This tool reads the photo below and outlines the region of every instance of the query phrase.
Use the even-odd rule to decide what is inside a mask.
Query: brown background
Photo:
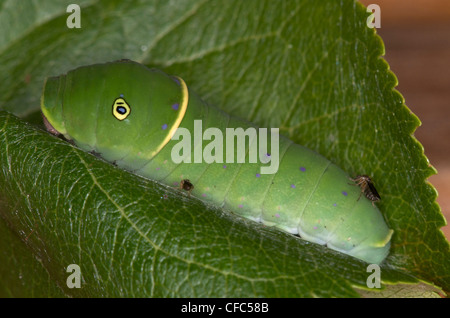
[[[416,131],[414,135],[424,147],[425,153],[431,164],[438,170],[438,174],[430,177],[429,182],[434,185],[439,194],[437,200],[447,220],[450,220],[450,83],[450,0],[359,0],[366,6],[373,3],[379,5],[381,13],[381,28],[376,30],[385,43],[386,59],[399,81],[397,89],[405,98],[405,104],[421,119],[422,125]],[[450,225],[441,228],[446,236],[450,241]]]

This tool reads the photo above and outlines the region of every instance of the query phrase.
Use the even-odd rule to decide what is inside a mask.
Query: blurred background
[[[414,135],[424,147],[425,154],[431,163],[437,170],[438,174],[430,177],[429,181],[437,190],[439,194],[437,200],[448,223],[450,219],[450,74],[450,0],[360,0],[366,7],[370,4],[377,4],[381,11],[381,27],[377,31],[384,41],[386,53],[385,58],[400,82],[396,89],[405,97],[405,103],[411,111],[418,116],[423,124],[416,131]],[[450,239],[450,225],[441,228],[449,241]]]

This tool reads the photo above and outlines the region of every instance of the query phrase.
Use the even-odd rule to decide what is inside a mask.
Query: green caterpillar
[[[128,60],[81,67],[60,76],[48,78],[44,86],[41,107],[47,130],[56,135],[62,134],[82,149],[98,153],[102,158],[134,173],[170,185],[189,184],[189,194],[245,217],[296,234],[306,240],[320,244],[371,263],[381,263],[388,254],[393,231],[389,229],[377,207],[361,193],[361,189],[353,184],[345,172],[320,155],[283,137],[272,133],[267,138],[268,147],[255,141],[265,136],[260,130],[244,147],[236,143],[231,151],[226,151],[226,160],[220,160],[220,152],[218,148],[194,142],[192,152],[180,146],[181,140],[188,143],[187,137],[178,132],[195,132],[200,119],[203,128],[216,127],[207,139],[216,141],[219,132],[228,132],[227,128],[244,129],[256,129],[255,125],[229,115],[205,103],[190,90],[181,78],[169,76],[162,72]],[[263,173],[262,168],[267,166],[275,155],[279,153],[279,166],[276,173]],[[261,159],[259,163],[251,163],[255,148]],[[202,152],[210,155],[208,160],[204,154],[205,162],[198,162]],[[174,160],[174,153],[183,160]],[[227,139],[227,144],[235,139]]]

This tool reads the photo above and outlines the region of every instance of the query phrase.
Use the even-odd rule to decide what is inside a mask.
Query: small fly
[[[361,193],[358,199],[359,200],[361,196],[363,192],[367,198],[372,202],[373,206],[375,201],[376,202],[380,200],[381,198],[376,189],[370,177],[366,175],[359,175],[354,179],[350,178],[350,180],[354,181],[361,189]]]

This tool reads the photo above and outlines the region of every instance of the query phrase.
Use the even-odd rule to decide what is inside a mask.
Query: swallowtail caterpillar
[[[248,157],[243,163],[214,162],[210,163],[176,163],[171,160],[171,151],[178,142],[172,138],[179,127],[194,131],[194,120],[202,120],[203,127],[216,127],[224,131],[228,128],[248,128],[256,125],[229,115],[215,107],[208,105],[190,90],[182,79],[128,60],[121,61],[80,67],[61,76],[48,78],[44,86],[41,107],[45,124],[49,132],[63,136],[84,150],[100,154],[102,158],[136,174],[172,186],[180,186],[181,180],[190,180],[188,184],[181,184],[182,188],[192,192],[193,196],[223,208],[243,217],[295,234],[308,241],[320,244],[370,263],[381,263],[388,253],[392,234],[378,208],[364,196],[360,197],[361,189],[348,183],[349,176],[341,169],[322,156],[279,135],[279,170],[273,174],[260,174],[261,163],[249,163]],[[271,148],[259,148],[270,156]],[[246,156],[250,156],[249,142],[246,146]]]

